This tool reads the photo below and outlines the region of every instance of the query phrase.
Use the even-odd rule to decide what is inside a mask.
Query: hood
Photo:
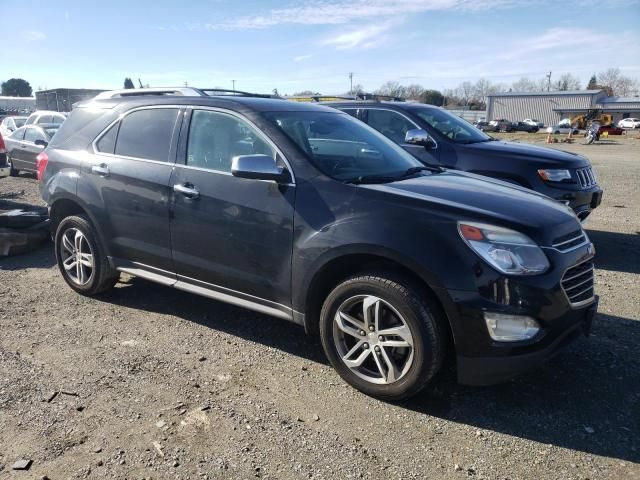
[[[432,211],[461,220],[481,221],[487,223],[493,223],[525,233],[542,245],[547,244],[554,238],[574,232],[581,228],[578,220],[570,208],[545,196],[532,191],[497,180],[477,175],[456,171],[447,171],[439,174],[426,175],[387,184],[365,184],[358,186],[366,192],[391,195],[405,201],[421,203]]]
[[[464,149],[473,154],[482,154],[494,156],[506,156],[519,159],[535,161],[538,165],[555,166],[565,168],[579,168],[589,166],[589,162],[587,158],[578,154],[541,146],[502,141],[489,141],[464,145]]]

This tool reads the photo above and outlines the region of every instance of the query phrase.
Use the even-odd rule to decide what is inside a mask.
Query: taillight
[[[0,134],[0,151],[4,152],[6,150],[6,146],[4,140],[2,136],[2,134]]]
[[[39,181],[41,181],[48,163],[48,157],[47,153],[43,151],[36,157],[37,179]]]

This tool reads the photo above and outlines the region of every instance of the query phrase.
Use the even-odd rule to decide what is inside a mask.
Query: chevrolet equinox
[[[37,167],[41,194],[49,206],[58,266],[66,283],[79,294],[94,295],[113,287],[122,272],[291,321],[320,336],[327,358],[346,382],[369,395],[392,401],[413,395],[433,378],[451,351],[460,383],[480,385],[499,382],[543,362],[576,337],[588,333],[596,308],[592,259],[594,249],[571,208],[529,190],[475,174],[424,165],[385,136],[347,114],[328,107],[246,96],[208,97],[165,95],[94,100],[77,105],[39,158]]]

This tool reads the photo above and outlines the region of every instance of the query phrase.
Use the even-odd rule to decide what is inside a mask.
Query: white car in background
[[[579,129],[575,128],[570,125],[566,124],[559,124],[557,125],[548,127],[546,131],[547,133],[560,134],[569,134],[571,131],[575,134],[579,133]]]
[[[636,118],[627,118],[620,120],[618,123],[618,127],[623,128],[629,128],[631,129],[640,128],[640,119]]]
[[[33,113],[28,117],[25,123],[27,125],[54,124],[62,124],[66,118],[66,114],[55,111],[40,110]]]
[[[524,119],[523,122],[529,125],[536,126],[539,128],[543,128],[545,123],[536,119]]]
[[[9,135],[14,131],[24,125],[27,117],[21,116],[6,116],[0,123],[0,135],[5,136],[5,137]]]

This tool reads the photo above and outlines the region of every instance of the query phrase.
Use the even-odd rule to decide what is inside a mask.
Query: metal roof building
[[[37,110],[49,110],[61,112],[70,112],[74,103],[92,98],[106,90],[86,89],[75,89],[60,88],[56,89],[44,90],[35,93]]]
[[[568,113],[584,112],[599,107],[595,106],[607,96],[603,90],[579,90],[577,91],[533,92],[508,92],[488,96],[487,115],[488,120],[504,118],[513,121],[520,121],[526,118],[537,119],[547,125],[556,125]]]

